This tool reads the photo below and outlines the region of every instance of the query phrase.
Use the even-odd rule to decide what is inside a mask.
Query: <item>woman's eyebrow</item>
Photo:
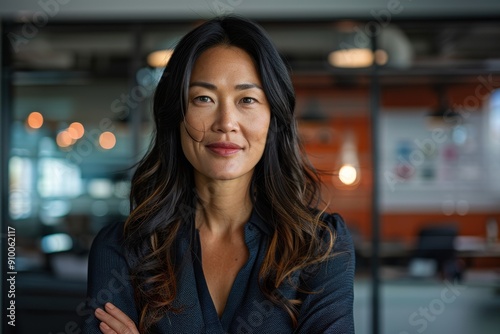
[[[195,82],[191,82],[189,85],[190,88],[194,86],[197,86],[211,90],[217,90],[217,86],[213,84],[207,82],[197,81]]]
[[[207,82],[199,81],[194,81],[196,82],[191,82],[189,85],[190,89],[192,87],[197,86],[211,90],[217,90],[217,86],[213,84]],[[237,90],[245,90],[255,88],[262,90],[264,89],[259,85],[254,83],[243,83],[235,86],[236,91]]]
[[[254,83],[242,83],[244,84],[239,84],[235,86],[236,90],[243,90],[255,88],[262,90],[264,89],[259,85]]]

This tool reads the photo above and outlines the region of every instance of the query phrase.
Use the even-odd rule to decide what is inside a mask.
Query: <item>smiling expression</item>
[[[201,176],[213,180],[229,180],[243,178],[250,180],[255,166],[261,158],[264,151],[271,115],[269,103],[263,90],[259,74],[251,57],[242,49],[231,46],[217,46],[204,51],[195,63],[190,80],[188,96],[188,104],[185,118],[181,125],[181,143],[184,154],[195,170],[195,176]]]

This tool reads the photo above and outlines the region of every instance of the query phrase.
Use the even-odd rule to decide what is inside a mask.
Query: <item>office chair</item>
[[[445,225],[435,226],[425,226],[419,231],[417,245],[414,254],[410,263],[410,273],[414,276],[432,276],[438,273],[442,279],[455,280],[461,281],[464,268],[463,262],[458,259],[455,247],[455,240],[458,234],[458,228],[454,225]],[[418,270],[425,267],[425,275],[419,275]],[[415,264],[420,263],[420,268]],[[423,266],[424,262],[427,265]]]

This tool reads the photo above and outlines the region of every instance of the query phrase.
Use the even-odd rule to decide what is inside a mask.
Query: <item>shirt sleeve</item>
[[[315,293],[305,294],[298,318],[298,326],[295,333],[303,333],[314,334],[319,333],[338,334],[354,334],[353,307],[353,284],[355,264],[354,249],[352,239],[341,217],[337,214],[327,215],[324,220],[332,229],[336,236],[333,251],[333,257],[319,265],[313,273],[307,274],[305,280],[307,289]]]
[[[99,307],[102,308],[106,302],[111,302],[131,318],[137,325],[138,321],[138,313],[135,306],[133,288],[130,281],[129,268],[123,253],[122,243],[123,223],[117,223],[103,228],[94,239],[89,256],[89,261],[87,291],[86,308],[85,312],[81,312],[87,316],[83,322],[83,334],[93,334],[102,333],[99,329],[99,321],[94,315],[94,310]]]

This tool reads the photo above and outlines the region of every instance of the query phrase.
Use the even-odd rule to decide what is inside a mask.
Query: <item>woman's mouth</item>
[[[218,155],[223,156],[229,156],[237,153],[242,150],[242,149],[243,148],[236,144],[229,142],[217,142],[206,145],[206,146],[209,150]]]

